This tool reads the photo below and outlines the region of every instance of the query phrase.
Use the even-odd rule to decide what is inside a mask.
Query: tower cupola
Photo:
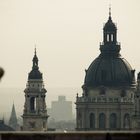
[[[28,79],[42,79],[42,74],[39,70],[38,62],[38,58],[36,52],[36,47],[35,50],[34,56],[32,62],[33,60],[33,64],[32,69],[28,76]]]

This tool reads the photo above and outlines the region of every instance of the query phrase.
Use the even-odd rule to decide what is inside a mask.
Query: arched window
[[[106,117],[104,113],[100,113],[99,116],[99,129],[105,129],[106,123]]]
[[[30,102],[30,109],[31,111],[35,111],[36,107],[36,102],[35,97],[31,97]]]
[[[109,34],[107,34],[107,42],[109,42]]]
[[[116,129],[117,127],[117,115],[114,113],[113,112],[110,116],[110,120],[109,118],[110,124],[110,128],[112,129]]]
[[[139,102],[138,108],[140,109],[140,99]]]
[[[125,129],[129,129],[130,127],[130,117],[128,113],[127,112],[124,116],[124,127]]]
[[[113,34],[111,34],[111,41],[113,41]]]
[[[81,112],[78,112],[77,117],[77,128],[81,128],[82,126],[82,116]]]
[[[95,129],[95,116],[92,112],[89,117],[90,123],[90,127],[91,129]]]
[[[45,130],[46,126],[46,122],[43,121],[43,127]]]

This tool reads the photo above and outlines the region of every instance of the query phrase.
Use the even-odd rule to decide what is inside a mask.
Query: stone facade
[[[23,130],[26,131],[38,131],[47,130],[47,121],[48,117],[47,112],[45,100],[46,92],[47,92],[45,88],[44,87],[42,76],[42,73],[40,73],[38,65],[38,59],[36,55],[36,51],[35,50],[35,55],[33,59],[33,64],[32,71],[29,73],[28,80],[26,87],[25,91],[24,89],[25,95],[25,101],[23,115]]]
[[[104,95],[101,95],[100,92],[100,87],[99,89],[95,89],[95,94],[93,89],[90,91],[88,91],[93,93],[93,96],[88,95],[90,96],[87,97],[83,96],[81,97],[77,96],[76,105],[78,106],[76,107],[77,113],[77,129],[80,130],[115,130],[132,129],[132,123],[131,125],[132,119],[132,117],[131,117],[134,113],[134,94],[133,89],[129,89],[126,91],[126,95],[128,96],[122,97],[121,94],[121,90],[109,89],[107,89]],[[114,94],[116,91],[116,95]],[[97,93],[98,91],[98,95]]]

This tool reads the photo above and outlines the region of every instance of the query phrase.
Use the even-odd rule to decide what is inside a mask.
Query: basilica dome
[[[89,87],[102,86],[102,85],[107,86],[133,86],[134,82],[134,71],[131,67],[130,65],[124,58],[120,57],[104,57],[100,55],[100,56],[95,59],[91,64],[86,72],[85,81],[85,83],[84,84]]]
[[[112,87],[120,86],[121,87],[130,87],[135,85],[135,70],[133,70],[129,63],[120,55],[120,43],[117,42],[117,28],[115,24],[113,22],[111,16],[111,14],[109,14],[109,16],[108,20],[104,26],[103,31],[103,41],[100,45],[100,50],[101,52],[99,56],[94,60],[86,71],[85,81],[84,82],[84,86],[89,87],[107,86]]]

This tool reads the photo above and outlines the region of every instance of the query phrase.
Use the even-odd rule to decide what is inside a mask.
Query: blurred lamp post
[[[0,80],[4,74],[4,70],[0,67]]]

